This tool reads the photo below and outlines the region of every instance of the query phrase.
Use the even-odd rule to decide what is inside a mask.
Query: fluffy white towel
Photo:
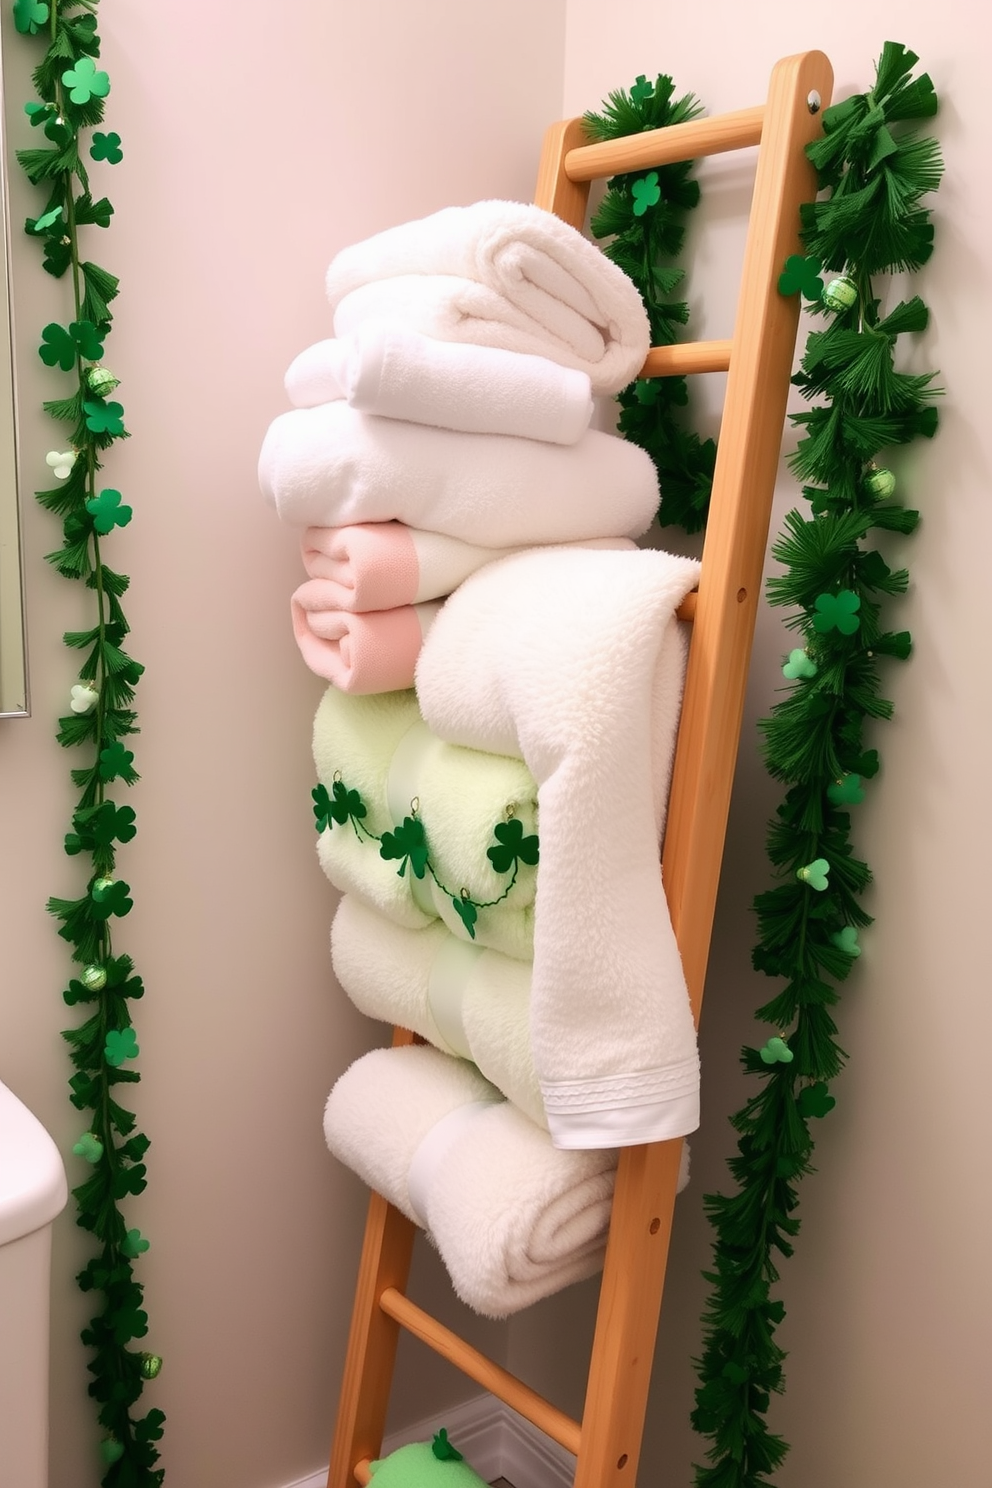
[[[673,611],[696,582],[698,564],[654,550],[616,553],[550,549],[509,556],[474,573],[443,606],[417,662],[417,690],[424,719],[435,733],[453,743],[522,758],[538,782],[541,854],[535,915],[531,1023],[534,1058],[554,1142],[562,1147],[618,1146],[683,1135],[698,1125],[698,1054],[686,990],[657,860],[683,677],[684,643]]]
[[[589,429],[575,445],[563,446],[505,435],[469,434],[362,414],[341,400],[311,408],[293,410],[276,417],[265,435],[259,462],[259,485],[284,521],[292,525],[332,527],[395,520],[491,548],[607,537],[635,537],[647,530],[658,506],[656,466],[642,449],[619,437]]]
[[[492,348],[438,341],[401,326],[370,322],[349,338],[322,341],[300,353],[287,371],[284,385],[294,407],[310,407],[342,398],[362,412],[467,432],[507,434],[563,444],[575,443],[589,425],[593,409],[589,375],[541,357]]]
[[[367,1016],[411,1030],[444,1052],[472,1061],[494,1086],[537,1125],[548,1127],[530,1048],[529,1012],[531,964],[454,937],[439,920],[416,931],[392,923],[354,895],[344,895],[335,915],[331,936],[332,959],[337,981],[352,1001]]]
[[[391,692],[355,697],[331,687],[319,705],[314,723],[313,750],[318,777],[330,793],[337,776],[344,788],[358,791],[368,810],[361,825],[377,837],[400,826],[415,800],[438,879],[456,895],[465,887],[475,903],[488,904],[505,892],[511,875],[496,873],[486,854],[496,843],[493,827],[511,812],[529,836],[536,831],[536,785],[522,761],[449,745],[434,737],[423,724],[413,692]],[[409,864],[400,876],[400,861],[382,859],[376,843],[361,837],[349,822],[326,829],[318,840],[318,858],[325,873],[338,890],[358,895],[388,918],[410,928],[421,928],[439,916],[462,941],[470,938],[452,902],[429,872],[418,880]],[[494,908],[480,910],[475,928],[477,942],[523,960],[532,957],[536,868],[522,864],[506,899]]]
[[[421,603],[450,594],[467,576],[486,563],[519,549],[480,547],[443,534],[412,528],[393,520],[338,528],[308,527],[302,535],[301,550],[304,566],[311,579],[322,581],[322,597],[327,607],[356,612],[368,612]],[[627,538],[590,540],[589,546],[623,549],[635,547]]]
[[[374,1050],[355,1062],[335,1084],[325,1109],[324,1132],[330,1151],[417,1224],[427,1229],[446,1265],[457,1293],[474,1310],[493,1317],[505,1317],[598,1270],[602,1263],[615,1176],[616,1152],[563,1152],[553,1149],[549,1136],[503,1099],[472,1065],[423,1046]]]
[[[406,324],[438,338],[537,354],[588,373],[597,392],[615,392],[631,381],[641,367],[650,343],[649,325],[641,298],[631,280],[582,235],[553,214],[535,206],[505,201],[483,201],[467,207],[449,207],[428,217],[391,228],[339,252],[328,270],[326,285],[339,336],[371,318]]]

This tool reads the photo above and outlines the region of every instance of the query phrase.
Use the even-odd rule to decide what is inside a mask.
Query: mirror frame
[[[19,495],[11,301],[9,195],[6,166],[6,145],[3,116],[2,42],[0,38],[0,718],[29,716],[29,707]]]

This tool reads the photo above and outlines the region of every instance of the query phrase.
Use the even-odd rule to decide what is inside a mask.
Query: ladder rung
[[[676,610],[676,618],[680,620],[691,622],[695,620],[698,595],[698,591],[692,591],[685,598]]]
[[[580,1424],[559,1410],[513,1375],[481,1354],[394,1288],[385,1288],[379,1299],[379,1307],[402,1326],[573,1454],[578,1455],[581,1432]]]
[[[710,372],[726,372],[731,364],[732,341],[728,339],[704,342],[692,342],[652,348],[648,353],[644,364],[638,376],[642,378],[657,376],[677,376]]]
[[[361,1485],[367,1485],[371,1480],[371,1464],[369,1459],[365,1458],[358,1462],[353,1469],[353,1475],[356,1482]]]
[[[765,109],[762,105],[646,132],[633,136],[573,148],[564,155],[564,172],[571,182],[584,182],[760,144]]]

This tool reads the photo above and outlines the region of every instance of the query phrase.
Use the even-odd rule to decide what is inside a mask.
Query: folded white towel
[[[466,432],[506,434],[563,444],[573,444],[588,427],[593,411],[590,380],[586,373],[559,365],[546,358],[479,346],[442,342],[403,327],[370,321],[349,338],[322,341],[302,352],[286,371],[285,386],[294,407],[310,407],[341,398],[362,412]]]
[[[659,504],[655,465],[644,451],[622,438],[589,429],[576,444],[565,446],[504,435],[468,434],[363,414],[340,400],[312,408],[292,410],[277,417],[266,432],[259,461],[259,484],[284,521],[292,525],[332,527],[395,520],[491,548],[607,537],[635,537],[647,530]]]
[[[374,1050],[355,1062],[335,1084],[325,1108],[324,1131],[329,1150],[430,1235],[446,1265],[457,1293],[474,1310],[492,1317],[505,1317],[598,1270],[602,1263],[615,1176],[616,1152],[563,1152],[553,1149],[549,1136],[499,1096],[472,1065],[424,1046]]]
[[[400,875],[401,861],[382,859],[377,843],[360,834],[351,823],[334,824],[318,838],[318,858],[329,880],[343,892],[356,894],[395,923],[420,929],[439,916],[460,940],[471,939],[443,884],[456,896],[465,888],[476,904],[490,904],[504,895],[512,875],[496,873],[486,853],[496,842],[493,828],[513,814],[527,836],[536,832],[536,785],[522,761],[450,745],[434,737],[422,722],[413,692],[348,695],[332,687],[325,693],[314,722],[313,753],[319,779],[331,793],[336,777],[346,789],[358,791],[367,809],[361,828],[378,837],[399,827],[416,801],[417,819],[422,823],[436,877],[426,870],[420,879],[408,862]],[[525,960],[532,956],[536,867],[521,864],[512,888],[498,906],[480,910],[474,927],[477,943]]]
[[[548,1128],[531,1052],[529,1018],[532,964],[454,937],[440,920],[414,931],[395,924],[350,893],[342,898],[333,921],[331,940],[333,967],[339,984],[358,1009],[370,1017],[406,1028],[426,1039],[442,1051],[474,1062],[484,1077],[537,1125]]]
[[[326,285],[338,335],[344,335],[371,318],[406,324],[438,338],[537,354],[588,373],[597,392],[615,392],[630,382],[640,369],[649,346],[649,325],[641,298],[632,281],[581,234],[553,214],[535,206],[505,201],[483,201],[467,207],[450,207],[425,218],[391,228],[338,253],[328,271]]]
[[[656,551],[619,552],[548,549],[519,553],[478,570],[444,604],[419,656],[416,685],[424,719],[435,734],[454,743],[522,758],[538,783],[541,853],[535,914],[531,1023],[534,1058],[554,1142],[569,1147],[619,1146],[683,1135],[698,1125],[698,1055],[687,993],[661,882],[658,856],[683,677],[684,643],[674,610],[697,580],[697,563]]]

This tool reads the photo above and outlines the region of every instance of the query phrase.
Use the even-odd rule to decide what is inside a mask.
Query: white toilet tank
[[[6,1086],[0,1083],[0,1486],[14,1488],[47,1488],[49,1311],[51,1222],[67,1202],[65,1171],[56,1146],[43,1126]]]

